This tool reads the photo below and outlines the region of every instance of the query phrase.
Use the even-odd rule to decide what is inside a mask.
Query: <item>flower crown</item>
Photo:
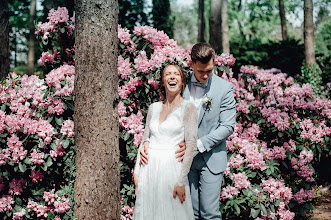
[[[177,57],[176,58],[169,60],[167,60],[160,65],[161,66],[157,68],[155,72],[155,79],[159,81],[160,81],[161,77],[161,75],[164,69],[169,65],[175,65],[179,66],[182,70],[186,78],[188,78],[189,74],[189,67],[186,62]]]

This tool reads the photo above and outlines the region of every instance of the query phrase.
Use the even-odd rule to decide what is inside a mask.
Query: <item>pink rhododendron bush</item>
[[[38,24],[36,32],[38,40],[43,39],[42,44],[46,50],[54,48],[54,53],[44,52],[40,60],[40,65],[48,65],[49,72],[43,80],[36,76],[19,76],[14,73],[10,73],[0,86],[0,219],[73,219],[73,200],[74,166],[74,137],[73,104],[72,98],[74,86],[74,79],[75,67],[73,66],[72,45],[68,47],[58,47],[58,40],[65,39],[72,39],[73,23],[68,22],[68,12],[64,7],[57,10],[51,10],[48,17],[49,22],[44,24]]]
[[[331,102],[314,96],[310,84],[299,85],[284,74],[271,74],[256,67],[242,66],[238,79],[233,78],[231,67],[236,59],[227,53],[215,57],[215,72],[223,78],[233,83],[237,107],[237,122],[234,133],[227,140],[228,158],[228,168],[225,172],[223,188],[220,196],[222,213],[227,220],[237,216],[243,219],[302,219],[312,208],[320,169],[320,161],[328,160],[330,150]],[[45,65],[47,74],[43,80],[35,76],[18,76],[14,73],[10,74],[0,89],[0,168],[0,219],[73,219],[74,145],[73,102],[72,98],[74,82],[74,49],[73,42],[74,18],[70,19],[65,8],[59,8],[49,12],[49,23],[38,24],[36,33],[45,51],[40,59],[40,65]],[[132,33],[125,29],[118,27],[119,46],[118,67],[119,84],[118,88],[119,100],[118,108],[120,132],[121,170],[122,219],[131,219],[134,208],[134,189],[132,174],[138,147],[141,142],[144,130],[144,124],[148,106],[159,99],[158,88],[159,67],[166,61],[176,59],[182,61],[185,66],[185,70],[189,71],[190,52],[180,47],[163,32],[147,26],[137,26]]]

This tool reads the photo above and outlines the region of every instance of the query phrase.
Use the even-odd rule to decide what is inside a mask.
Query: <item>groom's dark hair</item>
[[[199,61],[204,64],[208,63],[211,60],[209,59],[214,59],[215,53],[214,49],[212,48],[210,44],[202,42],[196,44],[192,47],[191,54],[191,59],[194,64],[197,61]]]

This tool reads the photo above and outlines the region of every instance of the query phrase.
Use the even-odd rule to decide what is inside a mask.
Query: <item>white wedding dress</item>
[[[197,123],[198,119],[195,106],[190,102],[185,100],[174,109],[161,124],[159,120],[162,109],[162,102],[157,102],[152,104],[149,109],[147,117],[144,135],[142,143],[149,138],[148,164],[144,166],[139,164],[140,157],[139,152],[134,172],[139,176],[138,184],[138,188],[133,217],[134,220],[192,220],[194,218],[187,176],[193,159],[193,155],[196,150],[197,132]],[[185,200],[182,204],[177,195],[175,200],[173,194],[174,187],[176,183],[181,186],[185,185],[186,195]],[[175,156],[175,151],[179,148],[178,144],[185,141],[186,149],[183,162],[179,162]]]

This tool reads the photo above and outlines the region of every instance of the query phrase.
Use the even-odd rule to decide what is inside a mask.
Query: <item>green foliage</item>
[[[321,76],[322,72],[318,64],[311,64],[307,65],[304,63],[301,70],[302,72],[303,82],[308,83],[310,83],[313,89],[315,94],[319,95],[321,92],[322,77]]]
[[[276,68],[281,69],[282,72],[286,73],[290,76],[294,76],[300,73],[300,68],[302,63],[304,59],[304,46],[297,40],[288,38],[290,39],[283,41],[270,41],[267,43],[262,43],[261,41],[257,40],[240,42],[236,41],[230,41],[231,45],[231,52],[236,59],[236,62],[233,68],[234,72],[238,72],[239,68],[243,65],[253,65],[258,66],[264,69]]]
[[[153,5],[151,14],[153,27],[154,27],[165,32],[169,37],[169,38],[173,38],[173,32],[174,18],[171,14],[170,4],[170,0],[153,0]]]
[[[126,28],[130,30],[133,30],[135,25],[149,25],[148,18],[148,14],[145,12],[146,8],[146,4],[145,0],[119,0],[118,3],[119,3],[119,7],[118,22],[121,26],[122,28]]]
[[[316,30],[315,44],[316,54],[319,54],[323,56],[324,57],[330,57],[331,55],[331,18],[330,18],[324,22],[319,26],[317,32]]]

